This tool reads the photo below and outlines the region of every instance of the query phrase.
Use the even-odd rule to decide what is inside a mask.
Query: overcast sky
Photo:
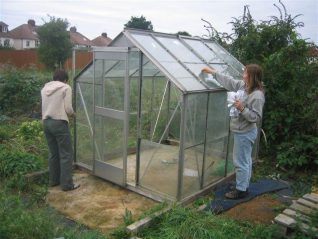
[[[280,16],[278,9],[273,5],[275,4],[283,9],[278,0],[170,0],[172,1],[164,0],[0,0],[0,20],[9,25],[9,31],[24,23],[27,23],[28,19],[34,19],[37,25],[41,25],[46,21],[50,21],[48,15],[63,19],[67,19],[71,26],[75,26],[79,32],[91,39],[101,35],[102,32],[106,32],[110,38],[114,38],[124,29],[124,24],[128,22],[132,16],[140,17],[142,15],[152,22],[155,31],[169,33],[175,33],[179,31],[186,31],[195,36],[201,36],[208,33],[203,26],[204,24],[201,18],[211,22],[214,28],[221,32],[231,33],[232,24],[228,24],[232,19],[232,17],[240,17],[243,13],[244,5],[248,5],[253,18],[257,20],[269,20],[271,16]],[[295,20],[305,23],[304,27],[297,30],[303,38],[308,38],[318,44],[318,0],[284,0],[283,2],[287,9],[287,13],[292,15],[303,14]]]

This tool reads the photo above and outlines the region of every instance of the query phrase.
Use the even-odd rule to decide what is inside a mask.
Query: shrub
[[[27,122],[23,122],[17,131],[17,135],[20,139],[25,140],[35,139],[39,140],[43,139],[43,127],[42,122],[38,120],[33,120],[35,121]]]
[[[276,159],[278,164],[291,168],[317,168],[318,164],[317,160],[318,156],[318,152],[315,148],[317,145],[318,120],[317,116],[318,108],[318,63],[309,61],[308,53],[310,48],[314,48],[314,45],[302,39],[300,39],[296,29],[304,24],[295,20],[301,15],[292,16],[288,14],[284,5],[279,1],[281,7],[275,6],[279,10],[280,16],[273,16],[267,21],[256,22],[253,18],[246,5],[244,9],[244,15],[239,18],[235,18],[232,22],[234,33],[230,35],[226,35],[231,41],[228,45],[229,50],[242,62],[246,64],[254,62],[260,64],[264,69],[265,95],[266,99],[263,118],[263,128],[266,133],[268,141],[266,149],[262,151],[265,155]]]
[[[0,153],[0,177],[5,178],[21,175],[38,170],[41,168],[41,164],[39,158],[32,154],[16,151],[18,152],[12,151],[2,150]]]
[[[39,111],[40,105],[40,91],[45,81],[47,81],[45,76],[43,76],[32,69],[26,70],[19,70],[12,66],[8,65],[5,65],[0,68],[0,115],[2,114],[11,116],[23,114],[29,114],[34,111]]]
[[[42,122],[39,120],[35,120],[33,121],[26,121],[20,124],[15,132],[15,136],[14,138],[10,140],[10,147],[15,150],[18,149],[19,151],[33,154],[42,159],[43,162],[46,162],[47,157],[48,153],[48,149],[44,135]]]

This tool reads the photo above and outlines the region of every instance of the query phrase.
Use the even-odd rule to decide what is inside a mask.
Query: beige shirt
[[[52,81],[45,84],[41,91],[42,103],[42,119],[52,118],[52,119],[69,121],[67,114],[68,115],[73,115],[74,111],[72,107],[72,91],[71,87],[67,84],[59,81]]]

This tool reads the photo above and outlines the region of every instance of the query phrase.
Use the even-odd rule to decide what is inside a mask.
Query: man
[[[41,91],[42,103],[42,117],[45,135],[47,140],[49,151],[49,186],[56,186],[60,185],[63,191],[73,190],[79,187],[79,185],[73,183],[72,174],[73,153],[70,130],[68,124],[69,122],[68,115],[75,115],[72,106],[72,88],[67,84],[68,78],[68,74],[63,70],[56,70],[53,77],[53,81],[46,83]]]

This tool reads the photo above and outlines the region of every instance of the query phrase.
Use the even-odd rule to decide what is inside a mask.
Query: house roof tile
[[[108,46],[112,40],[112,39],[108,37],[106,33],[102,33],[101,36],[99,36],[92,40],[92,45],[95,46]]]
[[[27,24],[23,24],[17,27],[10,31],[10,34],[11,38],[16,39],[25,39],[34,40],[38,40],[37,30],[37,26],[34,24],[30,24],[34,22],[29,21],[29,23]]]
[[[69,32],[70,36],[70,39],[73,44],[89,46],[92,46],[92,42],[88,38],[81,34],[82,33],[77,32],[75,27],[71,27]]]

